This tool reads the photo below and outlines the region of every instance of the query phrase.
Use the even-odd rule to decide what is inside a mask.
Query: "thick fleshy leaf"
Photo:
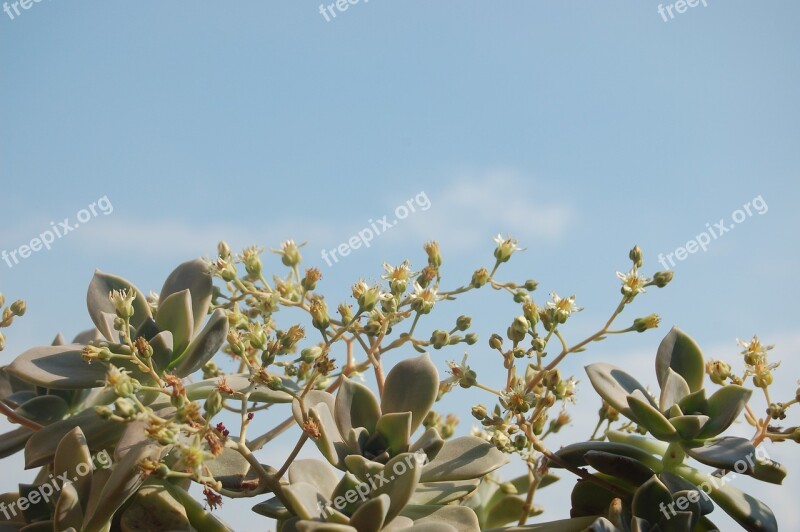
[[[654,471],[637,460],[632,458],[602,451],[589,451],[584,456],[585,461],[591,466],[599,472],[619,478],[637,486],[642,484],[654,475]]]
[[[685,397],[691,393],[688,384],[683,377],[670,368],[667,368],[666,375],[661,391],[659,404],[661,412],[667,412],[672,406],[677,404]]]
[[[89,409],[67,419],[56,422],[32,434],[25,445],[25,459],[26,469],[44,465],[49,463],[53,460],[58,446],[63,437],[76,427],[80,426],[85,436],[90,451],[97,452],[116,441],[122,433],[125,427],[125,423],[112,420],[104,420],[91,409]]]
[[[704,415],[683,415],[670,418],[669,421],[676,429],[683,440],[689,440],[694,439],[708,422],[710,418]]]
[[[198,531],[207,532],[230,532],[233,530],[210,512],[206,510],[203,506],[196,498],[180,487],[174,484],[167,482],[160,483],[170,494],[174,498],[179,502],[186,512],[186,514],[193,528]]]
[[[656,438],[663,441],[675,441],[680,438],[676,429],[672,426],[667,418],[656,408],[649,403],[647,396],[640,391],[637,390],[627,397],[628,404],[634,416],[640,425],[644,427]]]
[[[524,499],[521,497],[513,495],[504,495],[493,505],[489,509],[487,513],[485,523],[482,524],[486,528],[494,528],[518,522],[523,513]],[[543,513],[543,508],[532,504],[527,516],[530,517]]]
[[[435,525],[447,525],[458,531],[479,531],[480,527],[478,519],[474,511],[470,508],[463,506],[450,505],[442,506],[418,506],[410,505],[403,510],[402,515],[410,518],[414,520],[414,530],[421,530],[423,526]]]
[[[759,459],[756,456],[755,464],[751,476],[759,480],[775,484],[781,484],[788,473],[787,467],[771,459]]]
[[[493,445],[482,439],[472,436],[465,436],[445,441],[441,450],[434,459],[424,466],[421,482],[466,480],[478,478],[504,465],[508,461],[503,453]]]
[[[89,364],[81,358],[82,347],[73,345],[67,346],[45,346],[32,348],[22,353],[7,367],[7,371],[24,381],[48,388],[63,389],[80,389],[98,387],[104,385],[107,368],[101,363]]]
[[[91,530],[100,528],[109,521],[118,509],[137,491],[144,481],[144,475],[138,466],[145,459],[159,461],[163,447],[149,443],[143,443],[138,447],[131,450],[115,465],[106,481],[102,492],[96,504],[86,516],[83,528]]]
[[[630,418],[634,417],[627,403],[627,396],[637,390],[641,391],[650,401],[653,406],[657,406],[651,401],[646,389],[634,378],[618,367],[605,363],[596,363],[584,367],[592,385],[600,396],[615,409]]]
[[[662,471],[659,476],[660,479],[673,495],[674,499],[676,493],[681,492],[694,491],[698,494],[691,497],[697,499],[699,504],[701,514],[704,515],[713,511],[714,507],[713,503],[706,493],[690,482],[682,477],[668,471]]]
[[[24,484],[20,483],[19,486],[20,499],[27,499],[29,505],[25,508],[19,507],[25,519],[28,523],[49,519],[51,511],[49,506],[48,501],[44,500],[38,492],[41,484]],[[30,496],[34,493],[37,493],[37,495]]]
[[[408,504],[423,505],[442,505],[461,500],[476,490],[479,484],[478,478],[472,480],[452,481],[420,483]]]
[[[423,469],[417,455],[413,453],[402,453],[389,460],[383,470],[383,482],[376,480],[377,488],[374,493],[378,495],[385,494],[390,498],[390,505],[386,517],[387,522],[392,520],[407,505],[418,485]]]
[[[363,481],[358,478],[353,474],[346,471],[335,487],[332,494],[327,500],[326,514],[329,522],[332,517],[337,517],[340,513],[344,512],[348,515],[352,514],[358,505],[366,501],[372,489],[367,479]],[[380,463],[381,467],[377,474],[383,473],[383,465]],[[378,480],[373,480],[372,484],[377,486]]]
[[[362,427],[371,435],[375,433],[375,428],[381,413],[380,407],[373,393],[367,387],[348,378],[344,377],[336,396],[335,405],[335,419],[340,432],[347,441],[348,445],[352,448],[357,448],[357,442],[349,440],[350,429]]]
[[[33,433],[29,428],[21,427],[0,435],[0,459],[14,454],[25,447],[26,443]]]
[[[710,418],[698,436],[699,439],[709,438],[717,435],[725,431],[739,416],[749,400],[752,390],[736,385],[731,384],[723,387],[716,391],[708,400],[706,413]]]
[[[440,435],[436,428],[432,427],[426,430],[419,439],[410,446],[409,451],[412,452],[423,451],[427,456],[429,461],[434,459],[443,446],[445,441]]]
[[[69,406],[62,398],[55,395],[45,395],[33,398],[27,401],[19,407],[15,409],[16,413],[26,418],[42,425],[48,425],[63,418],[68,412]]]
[[[425,418],[435,402],[438,395],[439,385],[439,376],[436,367],[426,353],[418,357],[405,359],[396,364],[388,374],[385,381],[381,403],[381,410],[383,414],[400,412],[412,412],[411,434],[413,434]]]
[[[193,531],[185,510],[179,502],[175,500],[164,487],[156,485],[142,487],[138,492],[122,515],[121,520],[121,525],[124,530],[131,531],[158,530],[167,530],[177,532],[183,531],[188,532]]]
[[[109,341],[114,342],[118,341],[118,334],[113,328],[113,320],[116,315],[114,306],[108,295],[114,290],[133,290],[136,295],[132,303],[134,314],[130,320],[133,327],[137,329],[146,318],[152,318],[151,311],[144,295],[131,283],[123,278],[96,270],[87,292],[87,305],[90,317],[101,334]]]
[[[334,410],[335,398],[328,392],[312,390],[304,398],[304,406],[309,417],[316,422],[321,436],[314,441],[325,458],[333,465],[339,469],[345,469],[343,458],[356,450],[349,450],[341,435],[340,435],[332,414]],[[299,402],[295,399],[292,403],[292,413],[298,425],[302,426],[304,420]]]
[[[80,427],[75,427],[62,438],[57,448],[54,458],[53,472],[62,486],[61,476],[65,474],[70,481],[70,485],[75,489],[78,496],[81,500],[88,499],[94,463],[83,432]]]
[[[359,532],[379,532],[383,526],[390,507],[391,502],[388,495],[382,494],[361,505],[352,515],[349,524]]]
[[[382,446],[391,456],[408,451],[409,443],[409,438],[412,416],[411,412],[402,412],[400,413],[390,413],[382,415],[377,423],[375,434],[380,437]]]
[[[184,377],[198,370],[217,353],[224,343],[227,335],[229,325],[225,312],[218,308],[212,315],[204,327],[191,342],[183,353],[172,362],[171,366],[175,374]]]
[[[673,327],[660,344],[656,358],[656,372],[659,385],[663,388],[670,368],[683,377],[692,392],[699,390],[703,387],[704,371],[704,362],[702,352],[694,340],[677,327]]]
[[[574,517],[594,516],[608,512],[609,504],[619,496],[599,484],[583,479],[579,479],[575,484],[570,495],[571,508],[570,515]]]
[[[270,389],[265,384],[256,384],[249,396],[250,401],[266,403],[289,403],[293,400],[292,396],[283,391]],[[221,381],[221,377],[215,377],[187,385],[186,390],[188,399],[193,400],[205,399],[212,391],[218,388]],[[239,374],[229,374],[224,376],[226,384],[235,392],[244,392],[251,384],[249,374],[243,373]],[[282,377],[282,386],[294,392],[300,392],[296,382],[287,377]],[[227,394],[222,393],[224,397],[232,397]]]
[[[662,504],[666,506],[673,502],[671,494],[668,488],[659,480],[657,476],[653,475],[649,480],[642,484],[640,488],[635,492],[632,503],[632,514],[653,523],[657,523],[660,519],[662,515],[658,507]]]
[[[85,345],[102,340],[103,336],[97,328],[92,328],[83,331],[77,334],[73,339],[71,343]],[[52,345],[65,345],[66,342],[59,343],[55,343],[55,339]]]
[[[253,506],[252,509],[255,513],[278,520],[285,520],[291,517],[292,515],[289,511],[277,497],[273,497],[269,499]]]
[[[191,296],[188,289],[172,294],[162,301],[160,301],[157,314],[155,321],[161,331],[170,331],[172,334],[174,347],[173,349],[176,354],[181,354],[188,345],[193,336],[194,328],[194,320],[192,312],[192,303]]]
[[[213,287],[212,278],[209,273],[207,264],[201,259],[194,259],[181,264],[168,276],[161,290],[159,298],[159,306],[171,295],[184,290],[189,290],[191,296],[193,319],[193,323],[198,324],[202,323],[207,315],[211,300]]]
[[[584,532],[597,520],[597,516],[589,516],[585,517],[581,517],[547,522],[530,525],[515,527],[509,530],[515,532]],[[501,532],[508,529],[493,529],[486,532]]]
[[[291,484],[305,482],[315,486],[318,491],[325,497],[331,497],[339,481],[339,479],[327,463],[313,459],[303,459],[299,460],[294,460],[288,470],[288,477]]]
[[[283,490],[286,497],[293,509],[300,518],[308,520],[315,519],[321,515],[321,509],[327,502],[326,498],[318,491],[314,485],[303,482],[299,482],[284,486]]]
[[[701,389],[686,396],[678,403],[678,405],[684,414],[702,414],[707,411],[708,403],[705,388],[701,388]]]
[[[74,485],[70,484],[66,484],[62,487],[57,500],[53,514],[53,520],[56,530],[65,530],[72,526],[76,530],[80,528],[84,518],[83,511],[81,504],[81,499]]]
[[[151,338],[149,342],[153,350],[152,360],[157,371],[167,368],[173,358],[173,351],[174,343],[172,333],[169,331],[161,331]]]
[[[243,483],[247,480],[257,480],[257,476],[251,472],[251,468],[249,462],[236,450],[229,448],[224,448],[220,454],[213,459],[205,462],[213,476],[222,483],[223,487],[236,491],[243,491]]]
[[[683,445],[684,449],[688,455],[702,463],[710,466],[731,471],[735,471],[740,474],[750,474],[756,457],[755,448],[748,439],[736,437],[726,437],[715,440],[710,440],[699,446]]]
[[[688,467],[683,467],[677,472],[682,476],[694,484],[708,491],[712,500],[746,530],[751,531],[778,532],[778,525],[773,512],[765,503],[738,489],[731,483],[724,484],[717,478]]]
[[[361,455],[351,454],[344,458],[345,469],[351,473],[359,479],[366,482],[370,477],[380,473],[383,469],[383,464],[368,459]]]
[[[588,465],[585,459],[585,453],[592,451],[601,451],[627,457],[634,458],[654,471],[659,472],[662,470],[663,464],[651,454],[635,446],[612,441],[604,442],[590,441],[592,442],[580,442],[563,447],[554,453],[559,457],[570,465],[576,467],[582,467]],[[561,467],[556,463],[551,463],[551,467],[557,468]],[[648,440],[661,445],[661,443],[648,438]]]

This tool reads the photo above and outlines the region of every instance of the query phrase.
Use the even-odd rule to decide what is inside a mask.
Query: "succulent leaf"
[[[493,445],[480,438],[472,436],[465,436],[446,441],[438,454],[428,463],[423,468],[421,482],[447,481],[466,480],[480,477],[493,471],[503,465],[508,461],[503,453]]]
[[[618,367],[605,363],[597,363],[584,367],[592,385],[597,392],[607,403],[627,417],[633,418],[633,414],[628,404],[627,399],[629,395],[638,390],[648,399],[652,406],[656,406],[652,401],[644,386],[639,383],[636,379]]]
[[[116,315],[115,307],[108,295],[115,290],[132,290],[135,294],[135,298],[132,302],[134,313],[130,320],[133,327],[138,329],[146,318],[152,318],[151,311],[144,295],[131,283],[123,278],[96,270],[88,288],[87,297],[87,305],[89,314],[96,327],[109,342],[118,342],[118,335],[113,326],[113,320]]]
[[[170,296],[187,289],[191,296],[193,323],[198,324],[204,321],[211,303],[213,287],[212,278],[208,270],[207,264],[201,259],[195,259],[183,263],[170,273],[162,287],[159,298],[159,306]]]
[[[412,412],[411,434],[413,434],[427,415],[437,398],[439,389],[439,378],[437,369],[426,353],[418,357],[405,359],[397,363],[387,375],[381,400],[381,410],[383,414],[402,412]]]
[[[660,344],[656,358],[656,373],[659,385],[663,388],[668,376],[668,369],[672,369],[684,379],[689,387],[690,391],[694,392],[702,388],[705,374],[703,357],[702,352],[693,339],[677,327],[673,327]]]
[[[710,418],[698,436],[699,439],[703,439],[713,437],[725,431],[740,415],[750,398],[752,390],[736,385],[731,384],[723,387],[716,391],[708,400],[707,408],[705,412]]]

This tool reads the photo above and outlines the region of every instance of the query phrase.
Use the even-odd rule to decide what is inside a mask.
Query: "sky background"
[[[564,331],[573,344],[600,328],[618,301],[619,284],[613,273],[629,268],[627,252],[634,243],[643,247],[647,272],[663,269],[657,260],[698,235],[753,200],[763,207],[702,250],[675,264],[675,281],[665,290],[648,290],[620,319],[622,325],[654,311],[664,317],[660,330],[613,338],[567,360],[562,371],[581,380],[573,421],[550,445],[588,438],[599,403],[581,367],[601,359],[623,366],[654,386],[653,359],[659,340],[675,324],[697,339],[708,357],[725,357],[738,369],[742,365],[734,339],[757,335],[776,346],[771,359],[783,360],[772,396],[783,402],[793,397],[799,375],[800,327],[797,320],[800,210],[800,47],[797,3],[710,0],[664,23],[653,0],[630,2],[388,2],[358,3],[327,23],[316,2],[78,2],[43,0],[13,19],[0,12],[0,206],[0,250],[11,251],[103,197],[112,207],[12,267],[0,261],[0,289],[8,299],[25,298],[29,312],[7,332],[4,364],[30,346],[48,343],[58,331],[71,336],[89,326],[84,294],[95,268],[123,275],[145,291],[158,290],[169,271],[185,259],[213,254],[221,238],[237,249],[253,244],[274,247],[287,238],[304,241],[305,266],[320,266],[330,307],[345,299],[357,278],[379,279],[382,261],[426,263],[421,245],[432,238],[442,243],[444,288],[461,286],[479,266],[492,267],[493,235],[510,234],[528,249],[501,269],[500,280],[538,279],[537,303],[544,303],[552,289],[586,307]],[[470,314],[481,340],[467,351],[482,383],[500,386],[501,362],[485,343],[492,332],[503,332],[520,309],[508,297],[486,289],[445,305],[420,325],[424,334],[449,326],[458,314]],[[753,491],[774,509],[783,530],[800,529],[794,494],[800,490],[800,454],[794,443],[767,446],[768,454],[791,468],[783,488],[736,479],[736,487]],[[330,267],[320,257],[361,230],[422,193],[431,203]],[[566,517],[573,478],[568,475],[536,496],[547,511],[539,520]],[[219,514],[239,531],[271,525],[248,509],[258,500],[227,501]],[[491,398],[460,389],[447,397],[438,410],[461,414],[460,434],[470,431],[469,406]],[[280,465],[298,435],[292,432],[258,455],[264,463]],[[0,490],[15,490],[22,458],[0,460]],[[443,377],[447,360],[461,359],[463,345],[431,353]],[[278,256],[266,257],[267,272],[283,273]],[[718,508],[711,516],[725,530],[735,529]],[[523,472],[514,464],[501,472],[508,479]],[[258,420],[265,431],[276,418]],[[750,437],[747,426],[731,430]]]

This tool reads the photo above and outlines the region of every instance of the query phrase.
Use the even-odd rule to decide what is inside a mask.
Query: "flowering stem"
[[[34,431],[42,430],[43,426],[18,414],[6,404],[0,401],[0,412],[7,417],[10,422],[19,424]]]

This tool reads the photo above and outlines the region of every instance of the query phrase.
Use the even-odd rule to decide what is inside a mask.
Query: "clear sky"
[[[651,362],[660,339],[675,323],[695,337],[711,356],[725,356],[739,364],[735,339],[760,334],[783,362],[774,394],[789,400],[800,376],[800,327],[797,322],[800,137],[800,49],[797,28],[800,4],[710,0],[682,13],[659,15],[657,1],[439,2],[363,0],[326,21],[315,1],[80,2],[44,0],[16,13],[0,12],[0,249],[10,253],[65,219],[76,228],[27,258],[0,262],[0,290],[10,299],[25,297],[30,311],[8,333],[5,362],[27,347],[49,342],[58,330],[71,335],[89,326],[84,294],[94,268],[123,275],[145,290],[158,290],[170,269],[187,258],[211,254],[222,237],[237,249],[253,243],[275,248],[283,239],[307,240],[305,262],[321,267],[329,301],[342,301],[357,278],[378,279],[383,260],[424,265],[421,243],[436,238],[443,246],[445,287],[461,285],[478,266],[491,265],[494,234],[508,232],[528,248],[502,270],[501,279],[538,279],[540,304],[551,290],[576,296],[585,310],[567,330],[574,341],[598,329],[617,302],[618,284],[613,272],[628,267],[627,250],[638,242],[651,272],[662,268],[657,261],[722,221],[731,229],[674,265],[676,280],[668,289],[648,291],[621,322],[656,311],[664,317],[661,331],[610,339],[565,364],[582,382],[573,423],[553,444],[589,436],[598,404],[581,367],[602,358],[643,373],[642,380],[654,385]],[[462,312],[472,315],[482,340],[468,351],[481,380],[499,383],[498,363],[485,345],[490,332],[503,332],[519,309],[510,300],[487,291],[450,304],[430,331]],[[791,473],[783,489],[736,480],[739,487],[758,490],[787,530],[800,527],[800,518],[789,500],[800,488],[800,449],[787,444],[769,447],[770,456],[789,463]],[[370,243],[329,266],[321,256],[385,215],[390,222],[408,199],[419,208]],[[566,516],[571,477],[540,493],[548,520]],[[267,523],[242,502],[226,503],[220,514],[239,530]],[[462,414],[461,433],[470,429],[469,406],[488,397],[456,391],[440,408]],[[292,435],[261,456],[263,462],[278,463],[292,445]],[[461,348],[432,353],[442,374],[447,360],[461,359]],[[18,475],[4,474],[0,489],[12,489]],[[16,471],[18,457],[0,462],[3,472]],[[268,268],[279,273],[280,262],[272,255]]]

